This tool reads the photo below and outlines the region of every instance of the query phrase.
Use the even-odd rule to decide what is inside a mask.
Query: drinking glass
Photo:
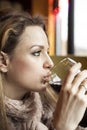
[[[56,103],[58,99],[58,95],[59,97],[58,92],[60,92],[61,87],[63,80],[64,80],[68,70],[69,70],[69,68],[73,66],[73,65],[77,62],[70,58],[65,58],[59,62],[55,65],[54,66],[52,69],[52,74],[50,83],[49,83],[51,87],[50,86],[51,89],[49,90],[54,90],[56,91],[51,91],[53,95],[50,94],[50,96],[52,96],[54,102]],[[85,113],[82,119],[79,124],[79,125],[83,127],[87,127],[87,117],[86,119],[87,115],[87,109],[86,109]],[[79,69],[78,74],[80,71]]]
[[[70,67],[74,65],[74,64],[77,62],[72,59],[68,57],[63,59],[55,65],[54,66],[52,69],[52,73],[51,80],[49,83],[52,88],[57,92],[60,92],[61,87],[62,83],[65,78],[66,74]]]

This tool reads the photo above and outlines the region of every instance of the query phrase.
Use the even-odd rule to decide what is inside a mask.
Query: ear
[[[8,71],[9,58],[7,54],[1,51],[0,54],[0,71],[5,73],[6,72]]]

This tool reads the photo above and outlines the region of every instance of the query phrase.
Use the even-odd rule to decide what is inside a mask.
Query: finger
[[[84,103],[86,106],[87,108],[87,94],[85,94],[84,97]]]
[[[87,93],[85,96],[86,108],[87,106]]]
[[[80,85],[83,84],[83,85],[87,84],[87,81],[84,79],[87,79],[87,70],[82,70],[84,71],[79,72],[74,79],[72,83],[72,90],[74,91],[78,91]]]
[[[81,67],[81,63],[77,63],[75,64],[71,67],[67,73],[66,77],[63,83],[64,85],[64,87],[70,88],[71,85],[75,77],[78,73],[79,72]]]
[[[87,86],[82,84],[81,83],[80,88],[78,91],[80,95],[84,95],[87,91]]]
[[[85,79],[81,84],[79,87],[78,92],[80,95],[86,94],[87,92],[87,79]]]

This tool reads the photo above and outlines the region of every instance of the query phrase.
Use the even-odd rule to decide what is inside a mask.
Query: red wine
[[[50,85],[53,89],[55,92],[59,93],[61,88],[61,82],[60,81],[58,82],[54,82],[50,83]]]

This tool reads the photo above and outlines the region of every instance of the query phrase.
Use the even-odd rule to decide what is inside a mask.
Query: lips
[[[51,79],[51,74],[47,74],[49,75],[44,76],[43,81],[45,82],[49,82]]]

